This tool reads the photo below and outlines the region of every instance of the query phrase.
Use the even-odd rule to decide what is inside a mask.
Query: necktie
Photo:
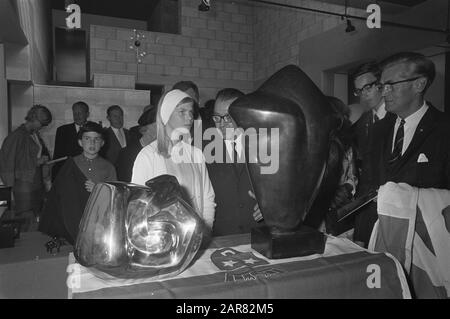
[[[373,115],[373,123],[375,123],[379,121],[379,118],[375,112]]]
[[[234,163],[238,163],[239,159],[239,158],[236,148],[236,142],[232,142],[233,155],[233,161]]]
[[[393,149],[391,158],[390,162],[392,163],[396,161],[397,159],[401,157],[402,153],[403,142],[404,136],[404,127],[405,121],[402,119],[398,128],[394,141],[394,149]]]
[[[125,137],[124,137],[122,129],[118,129],[118,135],[120,144],[123,149],[125,146]]]

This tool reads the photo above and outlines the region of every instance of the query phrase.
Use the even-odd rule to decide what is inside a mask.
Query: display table
[[[15,247],[0,249],[0,299],[13,298],[67,298],[67,287],[66,282],[67,274],[66,270],[68,262],[68,255],[72,250],[72,246],[62,246],[60,252],[52,254],[46,251],[45,245],[51,238],[38,232],[23,232],[15,242]]]
[[[346,239],[328,237],[324,254],[296,258],[269,260],[250,248],[250,234],[216,237],[207,250],[200,251],[193,262],[184,272],[173,278],[164,280],[154,280],[150,279],[134,280],[117,279],[112,281],[105,281],[96,277],[85,268],[77,264],[72,255],[69,262],[72,273],[67,280],[69,284],[69,296],[75,298],[177,298],[190,299],[199,298],[212,299],[287,298],[411,298],[403,271],[397,260],[386,254],[370,253]]]
[[[325,255],[316,255],[295,259],[267,260],[249,247],[250,234],[214,238],[207,251],[200,251],[192,265],[177,277],[167,280],[134,284],[127,282],[126,286],[108,287],[109,283],[100,289],[81,292],[67,287],[66,282],[71,282],[69,262],[70,246],[63,246],[59,253],[51,254],[46,251],[45,244],[50,238],[39,233],[22,233],[14,248],[0,249],[0,298],[66,298],[70,296],[74,298],[266,298],[406,298],[410,296],[404,275],[398,262],[387,254],[372,254],[347,240],[332,237],[328,238]],[[98,278],[88,280],[87,289],[98,288]],[[86,272],[84,278],[89,278],[90,273]]]

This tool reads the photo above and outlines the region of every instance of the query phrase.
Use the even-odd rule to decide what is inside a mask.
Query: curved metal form
[[[247,159],[247,165],[257,200],[265,221],[272,234],[280,233],[285,234],[298,229],[305,218],[317,194],[324,176],[330,148],[330,136],[335,124],[329,103],[324,95],[302,70],[295,66],[291,65],[285,67],[273,75],[256,91],[236,100],[229,109],[229,113],[239,126],[245,130],[255,128],[257,133],[261,128],[279,128],[279,134],[279,167],[278,171],[272,174],[261,174],[261,168],[268,165],[261,160],[259,152],[249,152],[249,143],[245,143]],[[266,145],[270,148],[271,137],[268,133],[266,137],[258,133],[258,147]]]
[[[195,212],[181,197],[180,186],[176,178],[170,175],[162,175],[146,182],[147,187],[143,186],[119,182],[97,184],[94,189],[86,206],[80,226],[75,246],[74,254],[78,262],[103,279],[108,279],[112,277],[125,278],[134,278],[153,277],[160,279],[174,276],[180,273],[190,264],[200,247],[203,234],[203,222]]]

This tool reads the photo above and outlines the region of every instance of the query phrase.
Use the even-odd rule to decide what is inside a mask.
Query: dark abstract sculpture
[[[162,175],[146,182],[147,187],[119,182],[97,184],[90,197],[81,221],[74,252],[75,257],[79,263],[101,278],[108,279],[112,276],[120,278],[139,278],[143,277],[161,279],[179,274],[188,266],[200,247],[203,233],[203,222],[189,205],[183,200],[178,182],[174,176]]]
[[[261,128],[279,128],[278,154],[279,169],[273,174],[263,174],[261,169],[268,165],[262,162],[258,152],[249,152],[250,143],[245,144],[247,166],[257,200],[265,221],[265,226],[252,229],[252,247],[270,258],[283,258],[323,252],[325,239],[323,233],[301,224],[311,212],[311,207],[320,190],[321,185],[325,184],[326,176],[335,171],[335,167],[329,167],[331,137],[336,125],[330,105],[326,98],[306,74],[297,67],[292,65],[284,68],[276,73],[254,92],[236,100],[231,106],[229,112],[238,125],[245,130],[254,127],[258,133]],[[265,144],[270,146],[274,136],[258,134],[258,146]],[[314,219],[321,220],[327,211],[314,211]],[[334,165],[340,162],[335,160]]]

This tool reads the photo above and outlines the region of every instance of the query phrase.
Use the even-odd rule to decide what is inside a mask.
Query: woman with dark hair
[[[350,218],[344,222],[337,223],[335,218],[329,214],[335,214],[335,211],[351,201],[355,194],[358,181],[358,177],[355,162],[355,157],[350,118],[350,109],[344,102],[337,98],[332,96],[326,96],[331,106],[336,120],[338,124],[336,129],[333,134],[333,142],[337,150],[342,156],[339,174],[339,179],[338,186],[333,197],[330,205],[326,223],[327,232],[337,235],[354,227],[354,220]]]
[[[91,191],[96,183],[107,181],[114,181],[117,179],[115,169],[111,163],[99,156],[99,151],[104,144],[103,129],[99,124],[92,123],[88,123],[78,131],[78,142],[83,150],[82,154],[68,159],[60,170],[50,191],[43,212],[42,218],[39,227],[40,231],[52,236],[66,239],[70,244],[74,244],[78,231],[78,226]]]
[[[48,108],[42,105],[34,105],[28,112],[25,118],[26,122],[20,126],[6,137],[0,151],[0,174],[1,178],[6,185],[12,187],[14,198],[14,205],[13,209],[15,216],[26,220],[23,226],[24,231],[30,230],[33,222],[39,216],[42,207],[45,190],[42,166],[49,160],[49,152],[39,133],[42,128],[49,125],[52,120],[52,115]]]
[[[190,136],[189,132],[192,126],[194,118],[193,113],[194,99],[181,90],[176,89],[168,92],[161,98],[158,107],[156,120],[157,126],[157,139],[142,149],[135,160],[132,177],[132,183],[143,185],[149,180],[160,175],[167,174],[175,176],[182,188],[184,198],[195,210],[211,231],[215,213],[214,191],[211,184],[203,155],[201,150],[191,145],[189,141]]]

